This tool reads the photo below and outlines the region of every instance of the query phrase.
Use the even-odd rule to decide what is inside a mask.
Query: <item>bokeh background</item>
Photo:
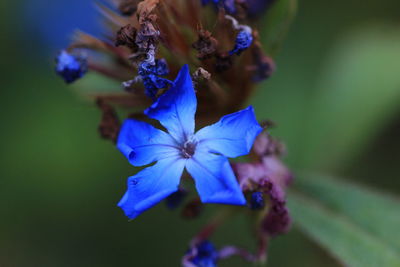
[[[1,70],[0,193],[0,266],[42,266],[179,266],[179,259],[186,249],[188,242],[214,208],[210,207],[200,219],[191,222],[181,219],[178,212],[170,212],[162,203],[144,214],[137,220],[129,222],[116,205],[124,191],[126,178],[134,173],[133,169],[116,149],[109,143],[100,139],[96,130],[100,114],[94,106],[82,99],[53,73],[53,59],[56,51],[68,43],[68,37],[78,28],[96,34],[100,33],[100,18],[90,0],[22,1],[0,1],[1,31]],[[271,79],[263,83],[253,101],[260,119],[273,119],[279,125],[272,133],[286,142],[289,151],[286,161],[295,171],[318,171],[353,180],[379,190],[400,194],[400,183],[398,167],[400,160],[400,63],[400,2],[395,0],[374,1],[342,0],[332,1],[304,0],[299,3],[297,16],[277,59],[278,70]],[[338,262],[322,249],[310,241],[294,227],[290,233],[272,241],[269,253],[270,266],[339,266]],[[213,240],[217,246],[233,243],[252,249],[254,245],[245,218],[238,218],[217,234]],[[240,259],[222,262],[220,266],[246,266]]]

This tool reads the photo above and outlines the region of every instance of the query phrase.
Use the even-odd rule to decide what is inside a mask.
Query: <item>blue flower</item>
[[[252,43],[253,39],[251,30],[241,30],[238,34],[236,38],[235,45],[233,50],[228,53],[231,55],[236,54],[238,55],[249,47]]]
[[[197,101],[188,67],[186,64],[181,70],[171,88],[157,99],[155,103],[144,112],[147,116],[158,121],[166,128],[168,132],[160,130],[147,123],[131,119],[126,120],[121,129],[116,146],[128,159],[133,166],[143,166],[157,161],[154,165],[146,168],[128,179],[128,189],[118,205],[122,208],[127,216],[132,219],[153,206],[177,190],[180,182],[180,178],[185,168],[193,178],[202,203],[217,203],[239,205],[244,205],[246,202],[227,157],[236,157],[248,154],[255,138],[262,129],[256,120],[253,108],[249,107],[238,112],[222,117],[220,121],[194,133],[195,123],[194,119],[197,105]]]
[[[159,77],[160,76],[168,75],[169,71],[165,59],[156,59],[153,64],[149,62],[145,61],[139,64],[138,71],[139,75],[142,79],[144,86],[146,90],[145,91],[146,95],[150,97],[155,100],[158,90],[162,88],[166,88],[172,82],[167,79]]]
[[[217,265],[216,266],[218,259],[218,253],[212,243],[208,241],[204,241],[202,242],[196,246],[197,252],[194,258],[190,260],[196,267],[216,267]]]
[[[59,54],[56,59],[56,67],[55,69],[58,74],[64,79],[66,83],[71,83],[80,78],[86,73],[88,69],[86,59],[72,55],[67,52],[64,50],[59,53]]]

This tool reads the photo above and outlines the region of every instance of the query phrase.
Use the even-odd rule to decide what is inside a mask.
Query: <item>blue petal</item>
[[[133,219],[146,210],[150,208],[174,192],[178,190],[180,179],[186,161],[178,158],[168,158],[159,161],[154,165],[143,170],[128,179],[128,190],[118,204],[124,211],[127,217]]]
[[[198,149],[205,149],[212,152],[221,154],[228,157],[235,157],[248,154],[256,137],[262,130],[255,117],[253,108],[250,105],[250,107],[235,113],[222,117],[220,121],[212,125],[206,127],[198,131],[195,136],[198,142]]]
[[[196,152],[192,158],[187,161],[186,166],[187,170],[191,175],[195,181],[196,188],[200,196],[201,201],[205,203],[216,203],[238,205],[244,205],[246,201],[231,167],[228,160],[223,156],[210,153],[204,151],[196,150]]]
[[[169,157],[173,157],[179,154],[179,152],[175,142],[171,136],[164,132],[151,126],[150,124],[131,119],[127,119],[123,124],[118,137],[117,144],[118,149],[126,156],[131,164],[135,166],[141,166],[146,165],[158,160]]]
[[[167,92],[160,96],[154,104],[145,111],[145,114],[151,118],[159,120],[160,122],[177,141],[182,142],[186,141],[188,136],[193,134],[195,125],[194,120],[195,111],[196,111],[197,102],[188,66],[184,65],[179,73],[177,78],[171,88]]]

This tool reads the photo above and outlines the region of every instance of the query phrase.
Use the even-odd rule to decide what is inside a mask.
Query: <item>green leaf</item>
[[[375,266],[396,267],[400,266],[400,256],[382,241],[372,236],[361,228],[339,214],[331,211],[316,201],[310,199],[298,194],[292,193],[289,199],[289,205],[295,222],[298,227],[315,241],[325,248],[341,262],[345,265],[357,267]]]
[[[304,157],[306,161],[302,166],[315,167],[326,170],[341,168],[350,163],[353,158],[362,152],[364,148],[394,116],[400,109],[399,103],[400,99],[400,31],[387,25],[381,26],[370,26],[352,31],[336,45],[323,65],[321,72],[321,78],[317,85],[318,90],[313,99],[310,99],[310,109],[307,118],[308,125],[307,146]]]
[[[312,174],[300,176],[296,183],[296,188],[306,194],[319,201],[331,209],[336,211],[345,216],[348,216],[354,222],[370,233],[382,239],[400,253],[400,200],[390,195],[372,191],[373,190],[343,180],[337,179],[327,176]]]
[[[400,233],[398,229],[400,225],[400,201],[390,196],[384,195],[354,184],[324,176],[310,175],[301,175],[296,181],[294,186],[296,191],[289,194],[289,206],[296,225],[315,241],[325,248],[340,261],[347,265],[354,266],[400,266]]]

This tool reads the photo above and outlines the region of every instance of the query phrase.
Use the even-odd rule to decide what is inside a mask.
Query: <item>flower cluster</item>
[[[81,32],[77,33],[72,44],[58,55],[56,71],[68,83],[74,82],[85,75],[102,76],[117,82],[121,87],[108,91],[96,91],[95,87],[89,96],[95,100],[102,113],[99,129],[102,137],[112,141],[133,166],[146,167],[128,179],[126,192],[118,204],[130,220],[162,201],[171,209],[182,208],[182,215],[186,218],[195,218],[201,215],[206,203],[226,204],[218,214],[192,240],[188,251],[182,259],[182,266],[216,266],[219,260],[236,255],[252,262],[265,261],[269,238],[288,231],[291,222],[285,203],[285,191],[292,178],[290,171],[280,162],[285,148],[267,132],[268,125],[261,126],[256,119],[253,107],[243,107],[255,89],[256,83],[269,77],[275,69],[274,61],[263,52],[258,32],[254,25],[254,7],[259,6],[258,10],[267,9],[273,1],[249,0],[115,0],[117,12],[102,5],[98,6],[107,19],[109,28],[106,37],[102,39]],[[255,227],[258,247],[258,252],[254,254],[235,246],[225,246],[218,250],[208,241],[216,230],[232,215],[238,213],[245,213],[256,220]],[[238,163],[228,159],[248,155],[247,161]],[[194,183],[197,193],[190,192],[188,183]],[[127,118],[120,123],[122,115]]]

